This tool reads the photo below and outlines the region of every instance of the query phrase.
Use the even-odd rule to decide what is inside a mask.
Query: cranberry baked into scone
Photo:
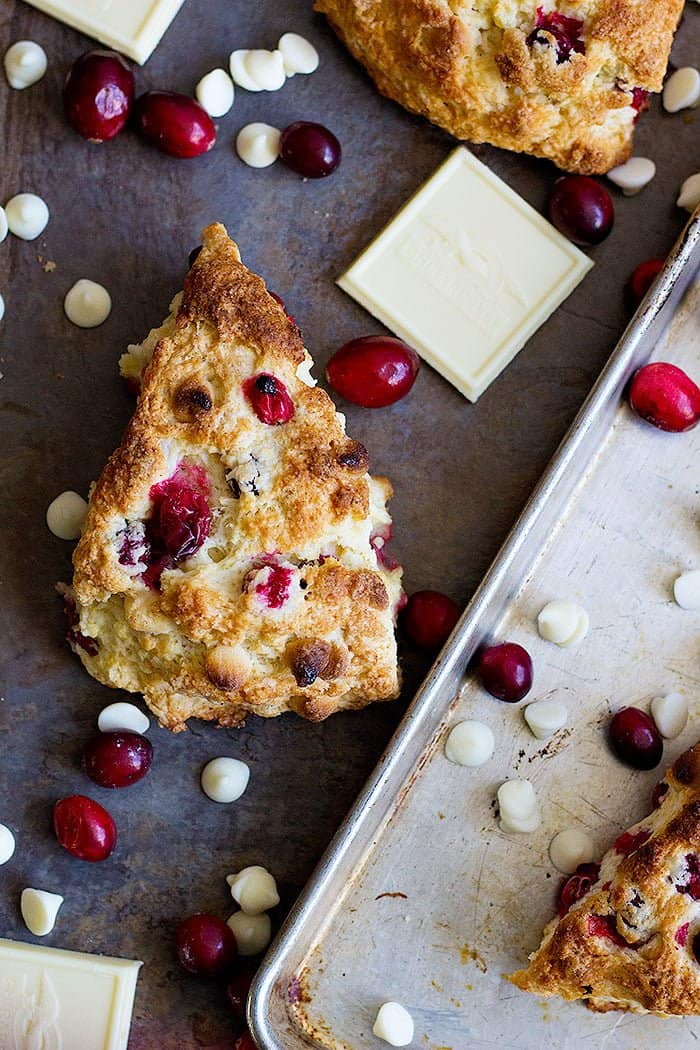
[[[631,153],[634,124],[649,92],[660,91],[674,33],[683,8],[683,0],[568,0],[559,4],[546,0],[378,0],[315,0],[315,8],[323,13],[356,58],[363,63],[381,91],[410,110],[422,114],[457,137],[549,158],[566,171],[600,174],[625,161]]]
[[[555,919],[546,927],[541,945],[530,958],[529,967],[509,977],[521,989],[541,995],[558,995],[568,1000],[584,999],[597,1010],[617,1009],[663,1016],[700,1014],[700,744],[695,745],[676,761],[655,791],[656,811],[620,836],[602,860],[598,877],[587,893],[560,920]]]
[[[141,693],[162,724],[179,731],[191,716],[234,727],[250,713],[270,717],[291,709],[312,721],[399,693],[394,623],[402,573],[381,560],[381,545],[391,529],[385,503],[392,493],[387,479],[369,477],[366,448],[345,436],[343,418],[309,376],[310,360],[298,330],[258,276],[248,271],[222,225],[211,225],[203,233],[203,245],[164,324],[122,358],[122,374],[141,384],[137,407],[124,436],[91,494],[85,528],[75,552],[73,586],[64,590],[71,625],[69,640],[89,672],[106,685]]]

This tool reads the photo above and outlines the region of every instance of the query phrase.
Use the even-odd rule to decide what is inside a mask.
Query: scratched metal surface
[[[428,664],[406,651],[404,700],[313,726],[288,717],[225,734],[202,725],[177,738],[152,730],[157,759],[148,780],[114,795],[92,788],[79,772],[79,751],[101,707],[117,697],[88,678],[62,643],[63,623],[52,585],[69,574],[70,547],[48,534],[43,517],[48,502],[66,487],[85,492],[119,439],[132,405],[116,377],[117,356],[163,317],[203,224],[221,218],[239,240],[245,261],[265,276],[292,308],[320,365],[346,339],[377,330],[377,325],[334,286],[333,279],[453,147],[450,138],[380,97],[305,0],[187,1],[151,61],[136,72],[139,91],[153,86],[191,91],[200,76],[238,46],[272,46],[283,30],[306,33],[321,50],[322,68],[311,78],[297,77],[275,96],[240,93],[211,154],[187,163],[164,157],[127,134],[104,146],[88,146],[65,126],[59,91],[69,63],[93,43],[17,0],[0,4],[0,47],[25,37],[42,43],[50,57],[47,77],[26,92],[12,92],[0,76],[0,193],[3,201],[21,190],[39,192],[51,205],[51,223],[37,242],[9,238],[0,247],[0,288],[8,310],[0,328],[3,512],[0,624],[2,631],[0,818],[18,833],[18,854],[0,873],[0,926],[4,935],[29,939],[18,912],[19,891],[28,883],[65,893],[66,902],[49,944],[142,958],[131,1050],[231,1046],[233,1029],[220,989],[181,977],[171,955],[172,930],[183,914],[207,908],[225,916],[230,905],[223,876],[237,865],[258,861],[274,869],[291,904],[377,759]],[[347,406],[350,432],[369,446],[375,466],[395,481],[396,554],[405,563],[407,588],[439,587],[464,603],[473,591],[602,366],[626,320],[620,288],[638,260],[667,252],[683,221],[673,204],[680,179],[700,167],[696,113],[672,119],[659,112],[658,99],[638,130],[639,151],[654,156],[660,175],[637,201],[616,196],[616,230],[594,254],[595,270],[474,407],[425,366],[409,399],[377,414]],[[238,127],[254,119],[282,125],[299,117],[324,121],[336,131],[345,147],[342,167],[327,181],[303,183],[282,167],[255,172],[239,163],[231,146]],[[56,797],[87,789],[112,809],[122,836],[114,859],[93,869],[59,852],[49,829],[50,806]],[[236,807],[215,807],[200,795],[196,781],[203,762],[220,752],[240,756],[252,766],[251,787]],[[113,295],[113,314],[99,330],[81,331],[66,323],[61,306],[67,288],[84,275],[104,283]],[[548,164],[479,147],[476,153],[537,208],[542,206],[555,172]],[[697,61],[700,11],[689,11],[673,54],[677,65]]]
[[[379,1004],[396,999],[408,1008],[417,1026],[414,1044],[444,1050],[509,1046],[532,1050],[570,1050],[584,1046],[684,1048],[700,1037],[697,1018],[671,1020],[589,1012],[581,1005],[541,999],[519,992],[502,977],[523,965],[552,915],[560,877],[548,860],[548,845],[554,833],[571,826],[588,829],[601,856],[620,832],[649,811],[652,787],[669,763],[698,738],[698,615],[680,609],[672,599],[672,582],[679,572],[698,565],[697,497],[700,432],[674,439],[638,421],[619,397],[628,375],[650,352],[696,373],[700,365],[700,214],[691,227],[655,298],[620,347],[444,653],[443,664],[425,686],[358,806],[346,823],[260,972],[250,1009],[254,1030],[269,1050],[290,1050],[311,1045],[337,1050],[373,1046],[371,1027]],[[484,637],[523,643],[533,657],[536,681],[527,701],[556,695],[568,706],[567,726],[546,743],[533,739],[517,706],[496,702],[469,676],[458,686],[471,653]],[[611,713],[628,704],[646,706],[651,697],[673,690],[687,696],[691,717],[681,737],[666,745],[660,768],[643,775],[617,762],[604,741]],[[542,825],[532,834],[508,835],[499,830],[494,801],[499,784],[514,776],[531,780],[541,803]],[[539,609],[555,597],[571,597],[588,609],[590,632],[578,648],[562,650],[538,638],[535,622]],[[455,766],[446,760],[442,746],[449,727],[467,716],[489,724],[497,741],[494,757],[477,771]],[[677,297],[692,282],[675,315],[671,288]]]

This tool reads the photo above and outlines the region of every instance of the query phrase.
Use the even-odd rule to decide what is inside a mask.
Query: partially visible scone
[[[163,725],[178,731],[191,716],[234,726],[251,713],[269,717],[290,709],[313,721],[399,693],[394,621],[400,593],[400,570],[386,567],[378,554],[391,526],[384,504],[392,492],[387,479],[369,477],[367,450],[344,433],[344,419],[309,376],[310,361],[299,332],[259,278],[243,267],[237,248],[220,224],[204,230],[203,246],[165,323],[122,359],[122,374],[142,386],[136,410],[123,439],[91,493],[86,525],[74,555],[73,587],[64,591],[71,623],[69,639],[89,672],[106,685],[142,693]]]
[[[544,996],[558,995],[568,1000],[585,999],[592,1008],[603,1011],[617,1009],[663,1016],[700,1014],[700,744],[695,745],[674,763],[654,795],[661,804],[653,813],[619,837],[611,850],[604,856],[597,882],[560,920],[555,919],[546,927],[540,948],[531,955],[529,966],[509,977],[521,989]]]
[[[631,154],[633,127],[648,93],[660,91],[673,37],[683,6],[683,0],[573,0],[558,5],[534,0],[315,0],[316,9],[326,14],[337,33],[372,76],[380,91],[412,111],[422,114],[457,137],[549,158],[563,170],[599,174],[626,160]]]

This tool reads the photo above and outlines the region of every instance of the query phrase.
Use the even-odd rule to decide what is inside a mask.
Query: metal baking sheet
[[[37,242],[7,238],[0,246],[0,291],[7,303],[0,331],[3,511],[0,626],[2,632],[0,818],[18,833],[18,853],[0,872],[0,930],[9,937],[31,940],[18,913],[19,891],[29,883],[57,889],[67,898],[50,944],[142,959],[129,1050],[230,1050],[233,1025],[220,988],[181,975],[172,954],[173,929],[183,915],[204,908],[226,917],[232,903],[223,877],[239,864],[264,863],[276,873],[284,895],[275,926],[298,894],[383,750],[430,664],[404,648],[404,699],[311,725],[293,717],[251,722],[240,732],[223,732],[201,724],[176,738],[153,727],[155,762],[147,780],[125,792],[95,794],[114,812],[122,839],[113,860],[93,867],[79,864],[58,849],[49,825],[52,801],[89,787],[79,768],[80,751],[102,705],[123,697],[92,681],[63,643],[64,620],[52,586],[70,573],[70,546],[47,533],[43,515],[50,500],[65,488],[85,493],[119,440],[133,406],[117,377],[118,356],[164,316],[204,224],[221,219],[238,241],[246,263],[264,276],[297,316],[321,377],[328,357],[345,340],[377,331],[379,326],[334,285],[336,278],[455,146],[450,137],[383,98],[306,0],[187,0],[150,60],[135,72],[139,92],[154,87],[190,92],[204,72],[224,64],[235,47],[271,47],[286,30],[303,33],[318,46],[322,63],[313,77],[296,76],[277,94],[238,92],[212,152],[193,161],[175,161],[142,144],[130,131],[103,145],[86,144],[65,125],[60,90],[71,61],[95,43],[18,0],[0,2],[0,42],[34,39],[48,52],[48,74],[29,90],[11,92],[0,73],[0,118],[4,132],[0,177],[0,202],[23,190],[38,192],[48,201],[52,220]],[[684,221],[674,203],[679,182],[700,167],[699,110],[668,117],[656,99],[637,127],[637,153],[655,158],[658,175],[638,199],[615,196],[616,220],[612,236],[590,253],[596,267],[474,406],[425,365],[409,398],[378,413],[343,404],[350,434],[368,445],[375,470],[389,474],[394,484],[395,555],[404,564],[407,590],[434,586],[466,605],[627,323],[622,286],[639,260],[668,253]],[[342,140],[343,162],[326,180],[302,182],[280,164],[259,172],[246,167],[234,155],[233,140],[241,125],[262,120],[280,127],[301,118],[324,121]],[[556,172],[549,163],[477,146],[474,153],[539,211]],[[243,758],[251,767],[250,789],[234,807],[214,807],[198,790],[198,774],[205,761],[220,753]],[[72,327],[62,313],[63,295],[82,276],[103,282],[111,293],[114,310],[104,325],[88,332]],[[675,65],[698,64],[700,6],[690,3],[671,55]]]
[[[698,565],[697,495],[700,429],[677,438],[637,421],[621,397],[632,371],[651,356],[672,361],[696,374],[700,365],[700,213],[678,243],[656,289],[629,328],[375,772],[263,966],[251,1003],[251,1022],[262,1047],[286,1050],[309,1045],[356,1050],[374,1045],[371,1029],[378,1005],[392,998],[407,1006],[416,1023],[415,1044],[441,1050],[508,1046],[546,1050],[591,1046],[678,1048],[700,1038],[700,1021],[592,1013],[579,1004],[541,1000],[518,991],[501,976],[522,966],[552,914],[560,877],[547,858],[549,840],[560,829],[576,825],[591,832],[600,855],[623,829],[649,811],[651,790],[666,766],[698,737],[698,620],[673,602],[671,584],[678,572]],[[463,673],[477,645],[487,639],[507,639],[522,643],[534,657],[535,683],[527,701],[554,695],[566,701],[568,726],[546,743],[533,739],[522,718],[522,707],[497,702]],[[662,766],[646,775],[628,770],[607,749],[604,732],[612,711],[673,689],[687,696],[692,714],[682,737],[666,745]],[[535,834],[507,835],[499,830],[493,802],[499,784],[513,776],[532,780],[542,807],[542,824]],[[538,610],[554,597],[570,597],[588,609],[592,628],[580,647],[562,650],[538,638],[535,623]],[[494,759],[476,771],[455,766],[445,759],[442,746],[448,727],[466,716],[489,723],[497,740]]]

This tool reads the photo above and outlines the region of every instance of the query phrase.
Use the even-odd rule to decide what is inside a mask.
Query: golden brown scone
[[[450,0],[315,0],[315,8],[323,13],[356,58],[366,67],[381,92],[458,137],[548,158],[565,171],[600,174],[625,161],[631,153],[634,124],[648,92],[660,91],[673,37],[683,6],[683,0],[573,0],[558,5],[534,0],[474,0],[465,4]]]
[[[508,978],[523,990],[546,996],[558,995],[568,1000],[585,999],[594,1010],[625,1010],[662,1016],[700,1014],[700,744],[695,745],[676,760],[659,787],[660,807],[621,836],[602,860],[598,881],[562,918],[547,925],[540,947],[530,957],[529,966]]]
[[[235,727],[250,712],[270,718],[290,709],[311,720],[398,695],[398,679],[394,624],[402,573],[376,554],[391,528],[385,503],[392,493],[387,479],[369,477],[367,450],[345,435],[343,418],[309,376],[310,361],[298,330],[258,277],[247,270],[223,226],[216,224],[204,230],[202,248],[165,323],[121,359],[122,374],[142,387],[136,409],[122,441],[91,493],[86,525],[74,555],[73,589],[64,589],[71,623],[69,639],[89,672],[106,685],[141,693],[163,725],[179,731],[192,716]]]

